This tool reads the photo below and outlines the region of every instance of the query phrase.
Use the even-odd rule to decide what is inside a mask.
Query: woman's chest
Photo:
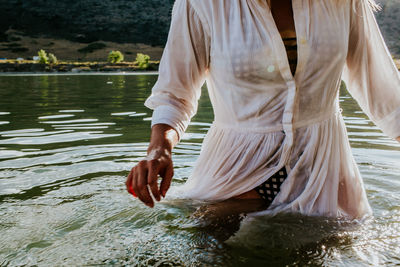
[[[219,1],[211,19],[210,70],[215,71],[222,71],[232,79],[242,79],[252,82],[262,82],[266,80],[272,80],[282,76],[282,72],[289,68],[286,51],[273,15],[267,4],[262,4],[257,0],[227,1]],[[347,48],[349,28],[349,16],[346,6],[332,3],[333,1],[322,1],[292,0],[293,19],[297,38],[297,52],[300,71],[306,67],[313,68],[321,68],[324,62],[329,63],[330,59],[340,57],[343,61],[347,53]]]

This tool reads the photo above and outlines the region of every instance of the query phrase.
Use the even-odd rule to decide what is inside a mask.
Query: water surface
[[[354,155],[364,179],[369,200],[375,216],[362,225],[294,215],[283,215],[272,218],[264,218],[243,225],[239,233],[225,242],[221,242],[197,223],[190,215],[203,203],[184,201],[172,201],[159,204],[153,209],[147,208],[125,192],[124,180],[130,168],[144,156],[148,145],[151,113],[143,104],[157,78],[157,75],[16,75],[0,76],[0,266],[120,265],[145,266],[292,266],[300,265],[317,266],[357,266],[400,265],[400,157],[400,145],[387,137],[369,121],[344,89],[341,93],[341,103]],[[203,90],[198,112],[182,141],[174,151],[175,176],[173,184],[178,185],[186,180],[201,149],[201,143],[214,118],[206,90]]]

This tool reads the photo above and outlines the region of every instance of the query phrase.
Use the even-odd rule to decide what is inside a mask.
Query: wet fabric
[[[215,116],[214,121],[205,138],[200,155],[187,182],[177,190],[180,197],[208,200],[224,200],[244,193],[263,183],[283,167],[288,171],[287,176],[271,206],[266,212],[299,212],[303,214],[353,218],[360,218],[371,213],[360,174],[351,152],[346,130],[339,106],[339,87],[343,78],[349,91],[372,121],[391,137],[400,136],[400,77],[380,33],[368,0],[292,0],[297,42],[297,65],[295,75],[291,73],[290,66],[283,42],[267,3],[259,0],[177,0],[174,5],[169,36],[160,64],[158,80],[144,105],[154,110],[152,124],[165,123],[175,128],[181,138],[197,108],[202,84],[206,81]]]

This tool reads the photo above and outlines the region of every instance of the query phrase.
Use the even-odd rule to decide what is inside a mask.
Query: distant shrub
[[[57,64],[58,62],[58,61],[55,55],[51,53],[49,53],[48,58],[48,62],[51,64]]]
[[[123,61],[124,59],[124,58],[123,54],[119,51],[111,51],[108,55],[108,62],[113,63],[119,63]]]
[[[46,52],[44,51],[46,50],[40,49],[42,50],[38,51],[38,62],[42,64],[47,64],[49,63],[49,59]]]
[[[106,47],[106,44],[99,42],[95,42],[90,44],[85,47],[78,49],[77,51],[81,53],[91,53],[97,50],[98,50],[102,49]]]
[[[150,56],[145,54],[139,53],[137,53],[136,62],[140,70],[141,69],[146,69],[150,66],[149,65]]]

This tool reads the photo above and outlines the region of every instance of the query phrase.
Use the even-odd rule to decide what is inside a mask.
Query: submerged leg
[[[264,200],[261,198],[256,199],[230,199],[223,201],[201,206],[190,216],[201,222],[202,226],[201,228],[208,234],[213,236],[220,241],[225,241],[236,232],[239,230],[241,220],[245,217],[247,213],[265,210],[267,207]]]
[[[213,235],[220,240],[226,240],[231,236],[239,229],[241,220],[245,217],[247,213],[255,212],[264,210],[269,207],[280,190],[281,185],[287,176],[286,170],[284,167],[266,181],[252,190],[230,199],[223,201],[206,205],[200,207],[193,213],[192,217],[201,220],[204,224],[204,228],[209,234]]]

